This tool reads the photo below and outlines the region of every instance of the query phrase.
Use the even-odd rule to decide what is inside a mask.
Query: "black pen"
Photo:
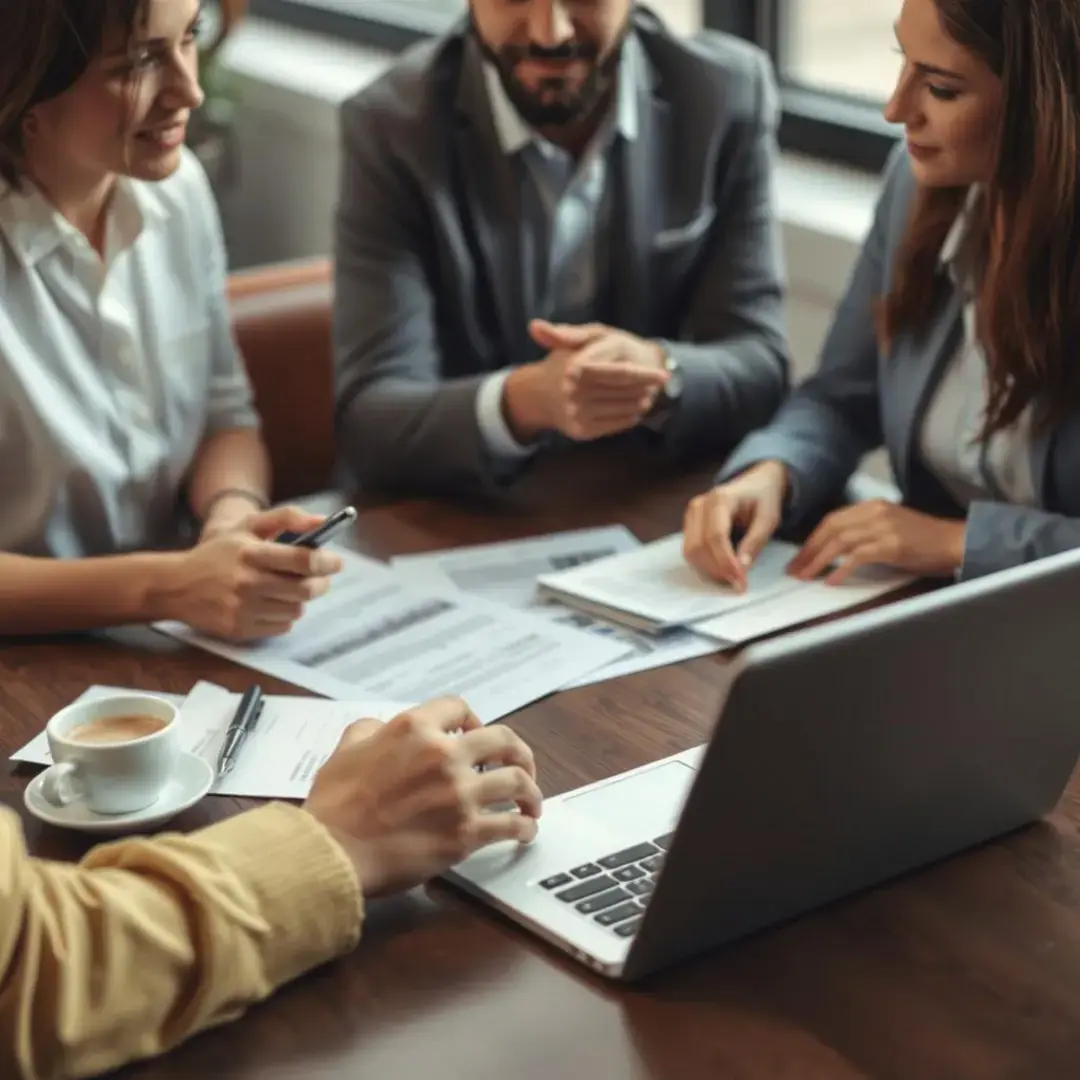
[[[247,737],[254,729],[264,706],[261,688],[254,684],[243,695],[227,731],[222,749],[218,760],[217,773],[219,779],[230,773],[235,765],[238,753]]]

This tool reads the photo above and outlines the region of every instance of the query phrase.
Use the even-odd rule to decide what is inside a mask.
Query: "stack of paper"
[[[304,799],[309,793],[315,774],[336,748],[345,729],[357,719],[370,718],[387,721],[409,706],[400,703],[377,700],[344,702],[311,698],[268,695],[258,723],[243,745],[234,770],[214,786],[213,794],[248,797]],[[160,694],[180,706],[181,746],[215,768],[225,735],[241,696],[209,682],[199,682],[186,698]],[[53,763],[44,732],[11,757],[13,761],[44,765]],[[82,697],[99,697],[131,691],[94,685]]]
[[[641,634],[611,621],[592,617],[538,593],[537,584],[543,575],[597,562],[641,547],[640,542],[624,525],[551,534],[533,538],[395,558],[390,562],[397,572],[418,587],[444,588],[448,586],[537,615],[554,623],[579,629],[599,638],[623,644],[628,654],[567,683],[564,689],[607,680],[717,652],[720,643],[679,627],[664,635]]]
[[[911,582],[911,576],[876,566],[857,570],[843,586],[829,586],[820,581],[804,582],[787,575],[786,569],[798,548],[775,540],[766,546],[748,573],[748,589],[743,593],[703,577],[687,564],[682,552],[683,535],[675,534],[633,551],[571,569],[541,575],[539,582],[542,593],[591,615],[598,615],[650,633],[691,626],[695,632],[732,645],[853,607]]]

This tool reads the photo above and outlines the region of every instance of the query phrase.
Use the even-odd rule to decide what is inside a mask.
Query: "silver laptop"
[[[606,977],[631,980],[1023,826],[1049,813],[1060,797],[1080,754],[1080,691],[1075,646],[1080,619],[1080,552],[1071,552],[763,643],[742,654],[709,744],[546,801],[538,839],[530,848],[498,844],[460,864],[446,877]]]

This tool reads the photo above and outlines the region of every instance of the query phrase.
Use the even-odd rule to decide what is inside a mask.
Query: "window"
[[[751,39],[770,51],[781,85],[784,112],[780,138],[784,147],[878,171],[895,142],[896,132],[882,119],[881,105],[891,91],[899,66],[892,28],[902,0],[651,0],[650,6],[678,33],[692,34],[703,27],[721,29]],[[381,48],[400,50],[424,37],[444,31],[465,11],[465,0],[250,0],[251,12],[303,28],[345,36]]]
[[[897,11],[897,0],[785,0],[786,15],[781,22],[780,55],[783,74],[795,84],[864,98],[875,103],[883,102],[892,92],[900,64],[892,28]]]

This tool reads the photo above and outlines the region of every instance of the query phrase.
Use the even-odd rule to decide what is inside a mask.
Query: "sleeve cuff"
[[[278,986],[325,962],[351,951],[359,941],[363,912],[362,895],[353,866],[327,830],[304,810],[282,803],[272,803],[213,825],[197,834],[199,840],[220,850],[233,872],[243,880],[256,897],[269,930],[262,944],[266,972],[273,985]]]
[[[497,458],[516,460],[531,456],[536,448],[532,446],[524,446],[515,439],[504,419],[502,411],[503,390],[510,371],[504,370],[490,376],[483,381],[476,396],[476,418],[484,443],[491,454]]]

